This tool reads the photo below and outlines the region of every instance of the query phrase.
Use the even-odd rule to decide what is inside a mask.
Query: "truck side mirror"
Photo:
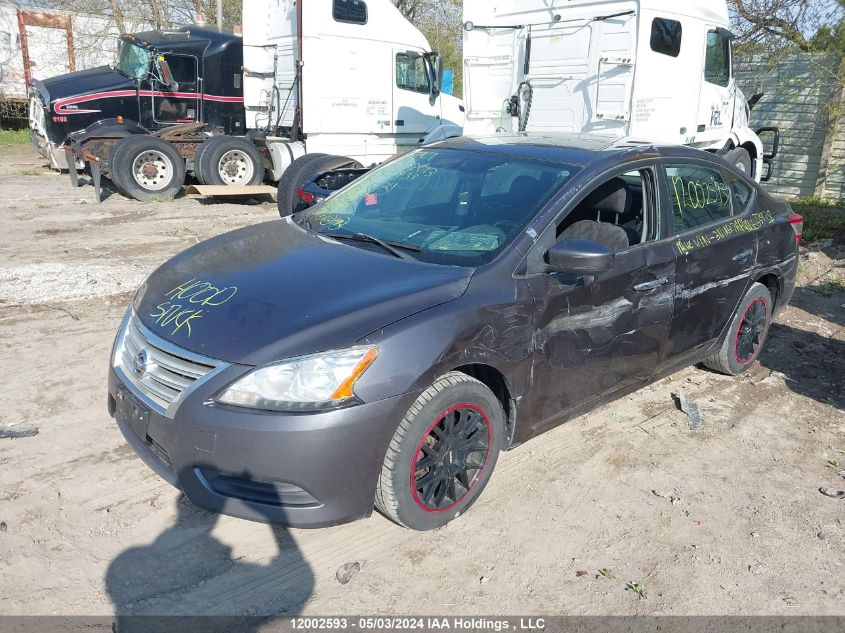
[[[430,66],[433,74],[432,81],[432,95],[437,97],[442,91],[443,74],[444,70],[442,57],[438,53],[434,52],[429,54],[429,58],[431,62]]]
[[[178,92],[179,88],[179,84],[175,80],[168,62],[162,57],[158,57],[157,63],[161,80],[168,88],[172,92]]]

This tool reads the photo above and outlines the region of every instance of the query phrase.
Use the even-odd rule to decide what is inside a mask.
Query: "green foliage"
[[[845,209],[845,200],[839,199],[832,199],[815,196],[808,196],[806,197],[791,201],[792,206],[812,209],[818,207],[828,209]]]
[[[432,49],[442,56],[444,69],[452,69],[455,74],[455,96],[462,97],[462,76],[463,66],[462,43],[463,36],[462,25],[462,0],[392,0],[398,9],[424,34]]]
[[[840,293],[845,292],[845,277],[841,276],[833,276],[817,284],[808,287],[809,290],[818,294],[829,296]],[[842,468],[843,466],[832,460],[828,462],[828,467],[836,469]]]
[[[625,587],[626,591],[629,591],[637,595],[638,599],[641,600],[646,599],[647,595],[644,586],[638,583],[634,582],[630,582]]]
[[[9,147],[24,144],[29,141],[29,133],[27,129],[22,130],[0,130],[0,147]]]
[[[809,197],[791,202],[793,209],[804,217],[804,225],[803,240],[807,243],[830,240],[836,243],[845,245],[845,200],[833,200],[816,197]]]
[[[838,210],[830,210],[828,211],[812,211],[804,213],[805,221],[804,240],[809,243],[821,241],[830,240],[845,246],[845,212]]]
[[[452,69],[454,73],[454,93],[456,97],[462,98],[463,64],[462,53],[459,43],[462,36],[459,27],[456,35],[452,29],[444,32],[443,27],[428,23],[418,26],[429,42],[433,50],[441,54],[444,69]]]

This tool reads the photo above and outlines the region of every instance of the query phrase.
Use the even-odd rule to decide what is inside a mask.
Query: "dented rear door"
[[[723,333],[750,284],[758,253],[757,232],[768,221],[764,215],[738,208],[722,170],[711,163],[666,158],[662,172],[668,188],[678,269],[676,302],[671,335],[673,357],[678,359],[698,353]]]

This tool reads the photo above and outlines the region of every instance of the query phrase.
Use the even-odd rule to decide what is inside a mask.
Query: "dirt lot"
[[[826,497],[818,489],[845,490],[845,295],[834,281],[845,279],[845,253],[825,244],[802,255],[802,288],[773,331],[761,363],[748,375],[734,380],[693,367],[504,454],[485,494],[468,515],[433,533],[409,533],[377,515],[356,524],[315,531],[287,530],[214,515],[193,508],[135,458],[106,412],[106,373],[113,336],[135,286],[157,265],[194,242],[243,225],[275,218],[273,203],[211,204],[186,199],[164,204],[140,204],[115,195],[97,206],[91,189],[72,190],[66,177],[48,173],[28,147],[0,153],[0,328],[3,386],[0,396],[0,426],[30,424],[41,430],[36,437],[0,441],[0,614],[406,614],[845,614],[845,501]],[[679,389],[702,406],[704,429],[692,432],[670,396]],[[363,569],[345,586],[335,578],[339,566],[360,560]],[[644,587],[644,599],[625,587],[630,581]]]

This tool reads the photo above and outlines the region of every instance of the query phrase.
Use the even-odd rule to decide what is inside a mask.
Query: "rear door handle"
[[[667,276],[662,278],[656,279],[651,281],[638,284],[634,286],[634,290],[638,291],[643,292],[654,290],[663,286],[667,285],[671,282]]]
[[[747,250],[738,254],[732,258],[734,262],[741,262],[746,260],[754,254],[754,250]]]

